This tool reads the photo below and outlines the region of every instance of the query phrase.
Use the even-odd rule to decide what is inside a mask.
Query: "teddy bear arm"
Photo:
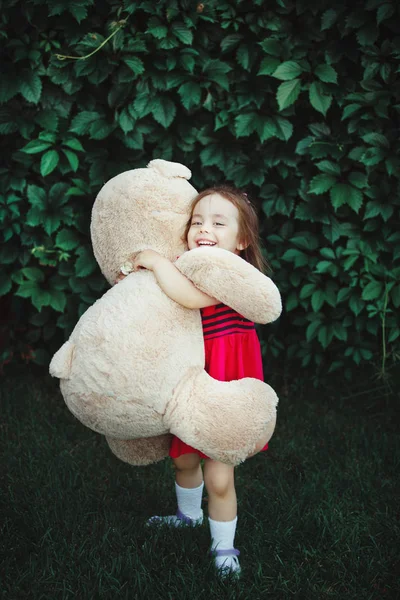
[[[280,316],[282,308],[281,297],[278,289],[272,280],[240,257],[227,250],[207,248],[201,248],[184,253],[175,263],[177,268],[203,292],[232,308],[246,318],[254,322],[263,324],[272,322]]]

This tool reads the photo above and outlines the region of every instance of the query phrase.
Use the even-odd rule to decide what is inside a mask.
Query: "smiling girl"
[[[169,297],[187,308],[201,309],[205,351],[205,369],[211,377],[221,381],[229,381],[249,377],[264,380],[260,346],[254,324],[230,308],[200,291],[166,258],[151,250],[145,250],[137,255],[133,265],[135,270],[142,268],[152,270],[160,286]],[[238,551],[233,547],[237,521],[237,502],[234,481],[234,467],[214,460],[174,436],[170,449],[176,475],[177,514],[172,516],[152,517],[148,523],[173,526],[188,525],[200,525],[204,519],[201,505],[204,482],[208,493],[208,507],[213,553],[216,566],[221,576],[240,572]],[[203,191],[193,200],[191,214],[185,233],[189,251],[198,248],[207,247],[222,248],[240,256],[263,271],[263,260],[259,244],[257,215],[246,194],[227,186],[218,186]],[[268,449],[265,440],[259,440],[254,453]],[[204,458],[204,476],[201,466],[200,460]]]

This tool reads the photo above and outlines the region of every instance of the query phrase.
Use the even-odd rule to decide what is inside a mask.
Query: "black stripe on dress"
[[[216,327],[213,329],[204,332],[204,337],[214,334],[218,332],[226,331],[229,332],[229,330],[236,329],[240,329],[246,331],[252,330],[256,328],[255,327],[254,325],[235,324],[233,325],[229,325],[221,327]]]
[[[235,326],[237,322],[238,322],[244,325],[249,326],[253,325],[254,324],[250,321],[244,319],[238,315],[239,316],[231,316],[224,319],[218,320],[208,323],[203,323],[203,330],[208,329],[211,327],[217,326],[224,323],[231,322],[232,322],[232,326]]]

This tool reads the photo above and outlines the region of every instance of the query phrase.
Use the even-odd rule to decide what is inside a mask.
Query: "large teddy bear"
[[[53,357],[50,366],[50,374],[61,379],[61,390],[68,408],[84,425],[106,436],[110,449],[121,459],[133,465],[150,464],[168,455],[171,433],[216,460],[235,465],[246,459],[260,438],[270,439],[275,426],[277,397],[273,389],[261,381],[248,378],[230,382],[215,381],[204,370],[204,351],[200,312],[177,304],[160,289],[152,272],[142,270],[132,273],[108,291],[82,316],[68,340]],[[240,257],[223,249],[201,248],[186,252],[182,234],[189,217],[190,204],[198,192],[189,184],[190,172],[184,165],[154,159],[147,167],[124,172],[107,182],[100,191],[93,206],[91,232],[94,253],[104,275],[110,284],[114,283],[122,265],[139,251],[152,249],[174,261],[178,269],[201,290],[255,322],[266,323],[275,320],[281,312],[280,294],[273,282]]]

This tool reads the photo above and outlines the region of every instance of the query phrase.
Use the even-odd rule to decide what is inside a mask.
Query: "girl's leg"
[[[203,484],[203,477],[199,455],[194,453],[190,453],[179,456],[181,457],[173,459],[173,462],[175,470],[176,483],[183,488],[195,488]]]
[[[177,514],[161,517],[157,516],[150,519],[148,524],[166,524],[170,526],[180,526],[183,524],[201,524],[203,519],[203,512],[201,508],[202,494],[204,485],[200,461],[200,457],[196,454],[191,453],[183,455],[173,460],[176,473],[176,478],[175,487],[177,499]]]
[[[240,566],[237,557],[233,551],[237,520],[237,504],[236,493],[234,483],[234,467],[225,464],[211,459],[206,459],[204,469],[204,478],[209,500],[208,502],[210,530],[212,539],[212,549],[216,550],[215,563],[222,575],[240,571]],[[227,555],[224,551],[228,551]]]

